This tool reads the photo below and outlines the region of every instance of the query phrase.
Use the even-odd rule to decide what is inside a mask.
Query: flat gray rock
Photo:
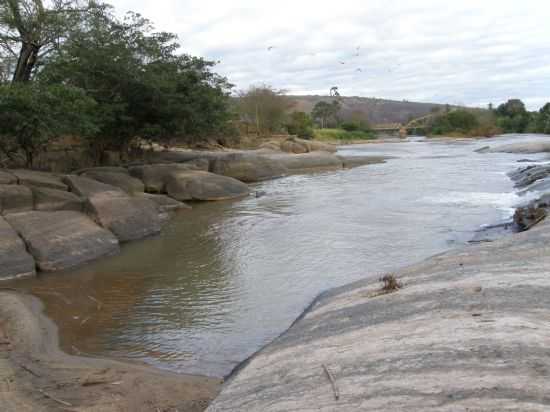
[[[3,170],[0,170],[0,184],[16,184],[17,182],[17,178],[12,174],[7,171]]]
[[[130,175],[140,180],[144,183],[146,191],[152,193],[166,193],[166,183],[168,176],[175,172],[195,170],[202,170],[201,167],[206,167],[206,171],[208,171],[208,163],[201,165],[202,162],[197,162],[193,161],[189,163],[179,163],[159,164],[147,165],[133,166],[129,168]]]
[[[165,195],[158,194],[142,193],[144,194],[138,195],[150,200],[156,204],[158,211],[159,217],[162,224],[167,221],[178,211],[191,210],[192,207],[182,202],[176,200]]]
[[[384,163],[389,157],[379,156],[345,156],[341,155],[337,156],[342,160],[344,168],[351,168],[363,166],[373,164],[377,164]]]
[[[129,175],[127,171],[126,172],[116,171],[117,172],[93,169],[85,172],[81,176],[93,179],[98,181],[121,189],[129,194],[143,193],[145,190],[145,186],[142,181]]]
[[[236,179],[207,172],[197,171],[184,171],[171,174],[167,179],[166,190],[169,196],[180,201],[190,200],[211,201],[232,199],[247,196],[250,192],[247,185]]]
[[[113,192],[104,192],[91,195],[86,202],[85,211],[97,222],[102,226],[110,231],[122,242],[136,240],[159,233],[161,229],[161,224],[158,212],[158,207],[154,202],[141,196],[131,197],[126,195],[122,196],[118,195],[113,196]]]
[[[82,169],[78,170],[72,173],[79,175],[83,174],[87,172],[102,172],[117,173],[121,173],[128,174],[128,172],[127,168],[118,166],[103,166],[99,167],[94,167]]]
[[[63,183],[59,177],[51,173],[27,170],[21,169],[15,170],[10,170],[11,173],[17,177],[19,184],[30,186],[49,188],[53,189],[62,190],[68,190],[67,186]]]
[[[35,274],[35,263],[33,258],[27,251],[24,243],[12,227],[8,224],[4,218],[0,217],[0,280],[26,276],[31,276]]]
[[[67,175],[63,177],[63,181],[68,185],[70,191],[81,197],[86,198],[96,194],[109,192],[111,197],[118,196],[126,196],[126,193],[121,189],[117,187],[103,183],[91,178],[82,176],[72,175]]]
[[[304,171],[328,169],[339,169],[343,168],[344,164],[343,160],[333,153],[323,152],[310,152],[312,153],[296,154],[266,154],[265,156],[278,161],[289,170],[296,171]]]
[[[246,183],[256,182],[284,176],[290,171],[280,162],[274,159],[256,154],[233,153],[218,157],[210,162],[210,172],[221,175],[231,177]]]
[[[0,185],[0,214],[6,215],[7,214],[33,210],[33,198],[31,189],[22,185],[15,185],[12,184],[8,185]]]
[[[84,199],[70,192],[53,189],[41,188],[33,187],[32,189],[34,204],[34,209],[40,211],[59,211],[63,210],[82,211],[84,203]]]
[[[43,271],[54,271],[66,269],[91,261],[104,256],[116,254],[119,250],[118,240],[112,233],[99,226],[88,217],[82,213],[71,211],[64,211],[50,212],[34,211],[9,215],[5,218],[24,240],[29,251],[35,259],[39,269]]]
[[[550,152],[550,142],[520,142],[493,147],[485,152],[493,153],[497,153],[501,152],[503,153],[526,154],[532,154]]]

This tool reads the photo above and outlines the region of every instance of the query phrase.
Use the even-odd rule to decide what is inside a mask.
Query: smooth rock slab
[[[24,240],[29,251],[35,259],[39,269],[43,271],[54,271],[66,269],[91,261],[104,256],[116,254],[119,250],[118,239],[110,232],[100,227],[84,214],[73,211],[66,211],[50,212],[35,211],[10,215],[5,218]]]
[[[337,155],[326,152],[310,152],[312,153],[298,154],[270,154],[266,156],[281,163],[288,169],[294,171],[320,170],[321,169],[342,169],[344,162]]]
[[[24,243],[12,227],[8,224],[4,218],[0,217],[0,280],[26,276],[31,276],[35,274],[35,263],[33,258],[27,251]]]
[[[11,213],[15,213],[33,210],[33,198],[31,190],[28,187],[20,185],[13,185],[0,185],[0,213],[4,215]]]
[[[240,181],[229,177],[201,171],[185,171],[171,174],[167,179],[166,190],[169,196],[179,201],[192,200],[212,201],[219,200],[227,200],[247,196],[250,192],[248,186]]]
[[[10,172],[17,177],[19,184],[23,184],[29,186],[49,188],[53,189],[62,190],[68,190],[67,186],[63,183],[59,177],[50,173],[20,169],[15,170],[11,170]]]
[[[120,188],[97,181],[97,180],[86,177],[74,175],[64,176],[63,180],[69,187],[72,192],[79,196],[86,198],[94,195],[108,192],[112,196],[126,196],[126,193]]]
[[[91,195],[86,202],[85,211],[98,223],[105,228],[109,230],[122,242],[140,239],[149,236],[160,233],[161,228],[161,222],[159,217],[157,205],[152,201],[141,196],[136,197],[113,195],[112,191]]]
[[[32,190],[34,202],[34,209],[40,211],[60,211],[65,210],[82,211],[84,203],[84,199],[70,192],[44,188],[37,188],[33,187]]]
[[[211,161],[210,172],[234,178],[246,183],[257,182],[269,179],[280,177],[288,174],[288,169],[279,161],[264,156],[253,154],[235,153],[223,156]]]
[[[519,142],[517,143],[507,144],[491,148],[486,152],[493,153],[503,153],[526,154],[532,154],[550,152],[550,142],[525,142],[523,143]]]
[[[0,184],[16,184],[17,182],[17,178],[12,174],[6,171],[1,171],[0,169]]]
[[[96,180],[102,183],[108,184],[112,186],[117,187],[129,194],[143,193],[145,190],[145,184],[140,180],[131,176],[127,173],[121,172],[119,171],[115,172],[100,170],[89,170],[82,175],[82,176]]]
[[[145,185],[145,191],[153,193],[166,193],[166,181],[171,174],[177,172],[195,170],[201,170],[208,171],[209,164],[207,163],[193,161],[189,163],[179,163],[159,164],[135,166],[129,168],[130,175],[140,179]]]

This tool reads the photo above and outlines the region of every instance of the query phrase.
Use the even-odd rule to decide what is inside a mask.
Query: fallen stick
[[[332,386],[332,387],[334,394],[335,400],[338,401],[340,397],[339,389],[338,388],[335,381],[334,377],[326,365],[322,364],[322,366]]]
[[[88,295],[88,298],[96,303],[97,307],[97,310],[100,311],[102,309],[103,303],[97,299],[92,296]]]
[[[49,394],[43,390],[39,388],[39,392],[43,394],[46,397],[56,402],[68,407],[72,407],[73,405],[68,402],[61,400]]]
[[[81,321],[80,326],[81,327],[91,319],[91,316],[89,316],[87,317]]]
[[[29,368],[27,367],[23,364],[15,363],[24,370],[36,377],[40,378],[41,377],[40,375]]]

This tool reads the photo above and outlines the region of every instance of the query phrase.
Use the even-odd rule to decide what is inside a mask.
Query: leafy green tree
[[[287,124],[287,129],[289,134],[296,135],[299,137],[309,139],[313,137],[313,121],[307,113],[298,111],[299,112],[293,112],[290,116],[290,120]]]
[[[255,124],[258,135],[259,134],[271,133],[279,131],[284,125],[287,111],[291,108],[292,102],[284,95],[284,91],[274,89],[269,85],[251,86],[247,91],[243,91],[239,93],[238,110],[242,119],[248,122]]]
[[[42,0],[0,0],[0,56],[4,62],[10,62],[9,69],[13,82],[28,82],[31,78],[42,59],[58,47],[66,37],[71,29],[80,22],[81,14],[89,10],[95,4],[77,0],[51,0],[46,3]]]
[[[95,133],[96,127],[93,117],[95,102],[79,89],[62,85],[42,86],[35,84],[14,84],[0,86],[0,151],[11,160],[16,160],[23,155],[27,167],[32,167],[35,156],[45,149],[51,140],[65,135],[76,134],[84,136]]]
[[[46,84],[66,84],[83,89],[98,103],[96,113],[99,130],[90,141],[99,158],[106,148],[125,150],[131,139],[137,136],[148,138],[182,137],[195,138],[217,133],[223,129],[229,117],[228,109],[230,85],[226,80],[211,71],[214,63],[196,57],[175,54],[179,46],[175,34],[155,31],[150,21],[135,13],[128,13],[123,20],[116,18],[109,7],[95,9],[86,15],[86,19],[48,60],[39,77],[39,81]]]
[[[333,126],[337,124],[339,119],[338,115],[341,109],[341,105],[339,101],[334,100],[330,103],[323,101],[318,102],[314,107],[311,114],[313,119],[317,120],[320,124],[320,128],[325,128],[332,122]]]
[[[456,109],[436,117],[431,125],[431,133],[438,135],[455,132],[464,133],[470,132],[481,125],[475,114],[470,111],[462,109]]]

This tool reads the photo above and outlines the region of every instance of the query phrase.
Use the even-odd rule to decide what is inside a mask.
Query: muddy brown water
[[[225,202],[196,204],[193,210],[181,212],[168,224],[160,236],[124,245],[121,254],[68,272],[41,275],[35,279],[22,280],[9,284],[29,290],[45,302],[47,313],[59,326],[62,345],[67,352],[135,359],[174,371],[220,376],[226,375],[240,362],[284,331],[318,294],[325,290],[367,277],[377,278],[386,273],[466,242],[485,224],[501,222],[510,218],[514,205],[520,201],[505,173],[516,168],[520,159],[540,160],[543,156],[473,153],[475,149],[489,144],[485,142],[449,143],[418,141],[343,147],[341,152],[351,155],[390,155],[396,157],[386,163],[353,169],[287,177],[254,185],[253,190],[265,192],[264,196]],[[492,140],[502,144],[520,137],[508,136]],[[520,139],[538,139],[542,137],[532,136]]]

